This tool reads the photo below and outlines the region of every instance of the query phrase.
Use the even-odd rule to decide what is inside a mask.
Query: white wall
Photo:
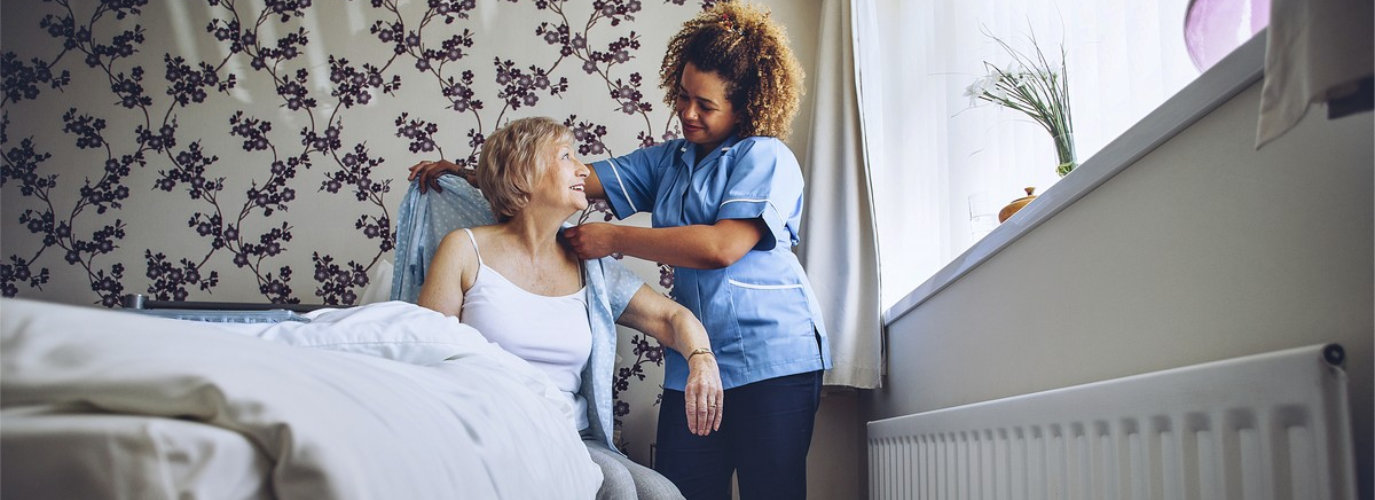
[[[891,324],[888,333],[888,376],[884,388],[866,395],[861,402],[865,421],[1301,345],[1335,342],[1345,345],[1362,498],[1371,498],[1373,282],[1372,113],[1329,122],[1319,106],[1293,131],[1259,151],[1253,148],[1259,95],[1259,82]]]
[[[859,403],[861,390],[849,389],[824,389],[817,416],[807,468],[808,480],[808,498],[822,500],[861,498],[864,486],[861,481],[865,455],[862,451],[864,443],[864,419],[860,418]]]

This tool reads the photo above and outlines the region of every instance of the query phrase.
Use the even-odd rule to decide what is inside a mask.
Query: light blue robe
[[[397,242],[391,299],[415,303],[437,246],[448,233],[459,228],[495,224],[495,219],[482,193],[459,176],[447,174],[439,179],[443,192],[420,193],[417,183],[412,183],[401,205],[397,227]],[[593,339],[590,357],[582,372],[581,396],[587,401],[588,420],[591,432],[612,450],[616,449],[612,441],[613,423],[612,390],[617,334],[615,322],[643,283],[639,277],[612,257],[584,261],[584,276],[587,289],[589,321]]]

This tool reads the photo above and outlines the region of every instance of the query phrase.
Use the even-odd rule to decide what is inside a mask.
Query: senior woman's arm
[[[462,309],[464,298],[464,287],[470,284],[465,278],[464,271],[468,264],[466,256],[473,251],[468,249],[472,246],[466,235],[457,230],[445,236],[433,255],[427,275],[418,297],[417,304],[451,316],[458,317]]]
[[[724,392],[714,354],[707,352],[692,355],[699,349],[710,350],[710,343],[703,325],[685,307],[655,292],[646,285],[641,285],[618,320],[618,323],[641,331],[655,338],[667,348],[674,349],[688,359],[689,373],[685,389],[685,409],[690,432],[697,435],[704,436],[719,428],[723,411]]]

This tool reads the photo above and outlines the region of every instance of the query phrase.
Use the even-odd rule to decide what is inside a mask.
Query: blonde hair
[[[679,84],[685,65],[690,62],[700,71],[717,73],[727,83],[727,97],[741,118],[737,133],[740,137],[767,136],[786,139],[791,130],[791,123],[798,109],[804,76],[800,65],[790,50],[784,28],[770,19],[769,12],[756,6],[733,2],[721,2],[685,23],[682,29],[670,41],[660,69],[660,87],[666,90],[665,103],[675,106],[680,93]]]
[[[477,187],[481,190],[499,221],[505,222],[524,209],[529,202],[532,191],[556,152],[555,146],[559,144],[571,144],[574,136],[566,126],[547,117],[531,117],[512,121],[486,138],[483,144],[476,170]]]

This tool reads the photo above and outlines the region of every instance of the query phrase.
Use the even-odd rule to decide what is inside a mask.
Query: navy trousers
[[[729,499],[731,474],[736,473],[741,499],[806,499],[806,461],[820,396],[822,372],[816,371],[765,380],[727,390],[724,395],[721,429],[703,437],[690,434],[686,421],[684,392],[665,389],[659,416],[655,469],[674,483],[688,500],[705,499]]]

